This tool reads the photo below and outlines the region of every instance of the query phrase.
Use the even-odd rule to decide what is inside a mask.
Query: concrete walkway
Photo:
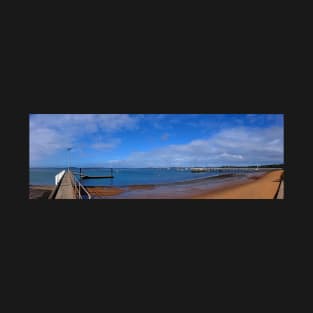
[[[66,172],[63,177],[55,198],[56,199],[75,199],[74,191],[72,186],[71,181],[70,173],[68,172]]]

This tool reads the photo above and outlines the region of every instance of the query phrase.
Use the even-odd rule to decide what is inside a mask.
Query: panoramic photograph
[[[284,114],[29,114],[29,199],[42,199],[53,200],[64,199],[87,200],[122,199],[271,199],[284,199]]]

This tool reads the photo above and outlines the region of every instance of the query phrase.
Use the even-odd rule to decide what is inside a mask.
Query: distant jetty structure
[[[258,166],[256,167],[228,167],[224,166],[226,167],[194,167],[190,168],[191,172],[195,173],[208,172],[221,172],[225,171],[234,173],[238,173],[246,171],[256,170],[262,170],[266,171],[271,170],[278,170],[283,168],[277,167],[262,167],[262,168]]]
[[[209,168],[191,168],[191,172],[195,173],[202,172],[208,172],[209,170]]]
[[[111,167],[111,174],[109,175],[102,175],[98,176],[86,175],[82,173],[82,168],[80,168],[80,172],[79,173],[75,172],[74,173],[79,175],[80,177],[80,179],[101,179],[114,178],[113,174],[113,170]]]

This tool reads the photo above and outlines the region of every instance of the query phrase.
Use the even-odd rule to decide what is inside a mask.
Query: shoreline
[[[231,185],[222,186],[215,189],[191,198],[193,199],[274,199],[277,195],[280,185],[281,181],[283,181],[284,170],[275,170],[258,177],[255,179],[250,181],[242,182],[235,183]],[[283,199],[284,197],[280,198]]]
[[[275,170],[268,172],[261,172],[245,176],[238,176],[231,174],[199,178],[191,181],[185,181],[174,183],[153,184],[121,186],[85,186],[88,192],[96,199],[181,199],[274,199],[277,195],[281,180],[283,176],[284,170]],[[55,186],[53,185],[29,185],[29,199],[47,199]]]
[[[53,185],[29,185],[29,199],[48,199],[48,198],[55,186]]]

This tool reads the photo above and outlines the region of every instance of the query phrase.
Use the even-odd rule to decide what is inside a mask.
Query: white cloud
[[[128,158],[117,162],[115,159],[114,166],[136,167],[157,166],[207,166],[253,164],[279,163],[283,162],[283,148],[283,129],[278,127],[273,127],[264,129],[260,128],[248,128],[240,127],[225,130],[220,132],[212,137],[205,140],[194,140],[186,144],[176,145],[170,145],[166,147],[145,152],[134,152]]]
[[[70,146],[72,141],[71,137],[65,137],[58,131],[47,128],[43,128],[37,127],[39,128],[31,128],[30,135],[30,161],[31,163],[42,159]]]
[[[125,114],[42,114],[44,115],[39,114],[37,115],[33,115],[30,122],[33,127],[43,126],[54,129],[58,130],[62,130],[63,133],[79,134],[80,133],[94,133],[100,130],[108,132],[114,132],[118,131],[122,129],[131,129],[136,127],[138,120],[136,116]]]
[[[168,133],[164,133],[161,137],[161,140],[165,141],[169,139],[169,134]]]
[[[83,136],[100,132],[110,135],[124,129],[135,129],[138,122],[138,117],[126,114],[37,114],[30,117],[30,164],[54,155],[59,151],[75,144]],[[90,143],[94,149],[112,149],[119,144],[119,139],[112,139],[101,142]]]
[[[225,153],[225,152],[220,155],[221,158],[225,158],[229,160],[232,159],[236,160],[237,159],[243,160],[242,159],[244,158],[242,157],[244,156],[240,155]]]
[[[104,142],[97,142],[91,145],[92,148],[99,150],[110,150],[115,148],[120,144],[121,140],[119,139],[112,139],[112,140]]]
[[[167,166],[208,166],[273,163],[281,163],[284,159],[283,134],[283,126],[266,128],[244,127],[227,128],[219,132],[215,128],[216,133],[211,137],[204,139],[196,139],[185,144],[170,145],[149,151],[135,151],[123,160],[112,160],[108,165],[126,167]],[[86,146],[99,150],[111,150],[117,147],[121,142],[116,136],[120,130],[136,130],[141,120],[147,121],[156,128],[160,128],[166,116],[161,114],[152,116],[120,114],[51,114],[47,115],[32,115],[30,119],[30,163],[45,159],[70,146],[82,147],[80,138],[88,136],[93,139]],[[173,125],[185,117],[181,116],[170,119]],[[168,133],[163,132],[161,140],[166,141],[169,137]],[[195,121],[190,117],[190,123]]]

